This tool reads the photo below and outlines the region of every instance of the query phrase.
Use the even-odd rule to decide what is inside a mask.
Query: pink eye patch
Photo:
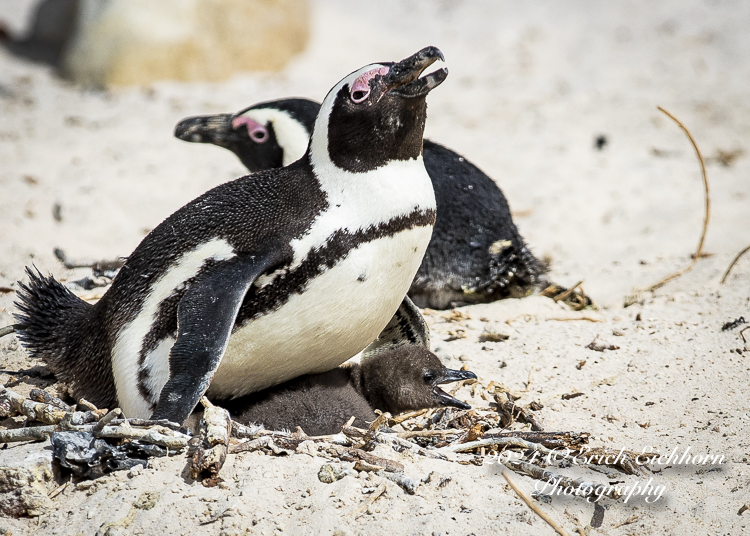
[[[245,116],[240,116],[232,119],[232,128],[237,129],[244,125],[246,127],[248,134],[252,140],[258,143],[263,143],[268,140],[268,132],[267,128],[249,117]]]
[[[368,97],[370,92],[369,81],[377,75],[386,75],[389,71],[389,67],[379,67],[368,71],[356,78],[351,88],[350,95],[353,102],[358,103],[363,101]]]

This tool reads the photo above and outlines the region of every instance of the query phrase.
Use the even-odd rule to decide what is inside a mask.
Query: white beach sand
[[[617,474],[617,480],[664,485],[664,496],[655,503],[608,501],[602,524],[590,534],[750,534],[750,511],[737,515],[750,497],[750,351],[737,330],[722,332],[721,325],[742,315],[750,321],[750,256],[741,259],[724,285],[718,282],[731,260],[750,240],[750,3],[738,1],[509,2],[485,1],[356,2],[320,0],[313,3],[312,37],[308,49],[281,73],[244,73],[220,84],[161,82],[150,87],[87,91],[57,78],[49,69],[0,52],[0,284],[14,287],[30,263],[62,280],[79,279],[90,270],[65,270],[51,252],[60,246],[72,257],[103,259],[126,255],[168,214],[211,187],[244,174],[242,164],[221,148],[185,143],[171,137],[173,126],[184,116],[234,111],[256,102],[288,96],[320,98],[346,73],[372,61],[400,59],[429,44],[442,49],[451,75],[429,98],[427,136],[460,152],[495,179],[508,197],[520,230],[537,255],[551,259],[551,279],[567,286],[582,280],[603,321],[559,320],[564,312],[542,297],[462,308],[470,318],[457,324],[429,314],[434,348],[452,369],[467,364],[485,386],[492,381],[522,395],[518,403],[543,402],[540,418],[548,430],[590,431],[593,444],[639,451],[648,446],[724,456],[722,466],[670,468],[644,478]],[[143,492],[154,492],[155,507],[140,510],[109,534],[460,534],[554,534],[553,530],[522,503],[493,465],[460,465],[380,451],[406,464],[406,474],[418,478],[437,473],[412,496],[388,480],[386,492],[359,518],[352,513],[367,497],[361,489],[379,485],[381,477],[350,476],[330,485],[317,481],[323,459],[301,454],[281,458],[252,454],[231,455],[223,470],[224,486],[210,489],[183,479],[185,457],[159,460],[134,478],[118,472],[85,491],[71,486],[53,499],[54,510],[38,518],[0,519],[0,528],[15,535],[94,534],[106,523],[124,519]],[[712,206],[703,257],[691,271],[624,309],[623,298],[690,263],[703,222],[703,188],[694,151],[679,128],[655,108],[660,104],[689,127],[707,160]],[[594,506],[580,499],[556,497],[541,507],[571,532],[592,522]],[[17,371],[34,365],[12,336],[0,339],[0,369]],[[0,12],[16,29],[24,26],[23,2],[9,1]],[[0,327],[12,323],[14,292],[0,293]],[[496,343],[477,342],[484,329],[510,330],[510,340]],[[465,387],[457,395],[481,409],[488,404]],[[716,160],[721,151],[745,150],[726,167]],[[598,342],[620,347],[599,353],[585,347],[598,335]],[[466,330],[467,338],[444,342],[456,326]],[[520,485],[530,493],[535,482],[517,475]],[[598,134],[609,140],[600,152],[593,147]],[[229,513],[210,524],[200,524],[229,508]],[[560,396],[575,391],[585,395],[565,401]],[[53,219],[54,204],[60,203],[61,222]],[[588,473],[589,478],[607,482],[606,474]]]

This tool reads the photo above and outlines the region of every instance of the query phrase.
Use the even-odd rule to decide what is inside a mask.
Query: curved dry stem
[[[749,245],[739,252],[730,264],[724,274],[720,282],[722,284],[724,284],[730,273],[732,269],[742,256],[750,250],[750,245]]]
[[[693,267],[701,257],[710,218],[710,191],[704,159],[696,142],[692,135],[685,125],[674,116],[662,107],[658,105],[657,109],[666,115],[676,123],[685,133],[693,147],[697,156],[699,163],[704,186],[705,202],[705,211],[702,231],[696,251],[693,255],[692,262],[685,268],[664,278],[658,282],[642,290],[647,292],[655,290],[659,288],[668,282],[679,277],[693,268]]]
[[[547,514],[538,507],[527,494],[520,489],[507,468],[502,470],[502,475],[506,480],[510,486],[523,501],[540,517],[561,536],[570,536],[570,534]]]

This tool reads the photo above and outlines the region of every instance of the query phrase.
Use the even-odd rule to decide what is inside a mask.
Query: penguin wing
[[[397,311],[375,341],[368,346],[363,352],[363,357],[371,357],[380,353],[398,346],[407,345],[418,345],[430,349],[430,338],[429,329],[419,309],[408,296],[405,296]]]
[[[177,339],[171,350],[169,358],[169,378],[161,391],[159,401],[152,415],[153,419],[167,419],[181,424],[186,420],[208,387],[225,351],[239,310],[248,289],[259,276],[283,262],[280,249],[271,250],[265,254],[244,254],[221,262],[200,276],[185,293],[179,303],[177,312],[178,324]]]

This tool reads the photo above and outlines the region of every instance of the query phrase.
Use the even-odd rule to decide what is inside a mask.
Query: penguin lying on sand
[[[300,377],[273,388],[220,404],[227,409],[234,420],[243,424],[263,424],[267,430],[294,430],[298,425],[309,435],[337,434],[350,417],[355,416],[354,426],[366,428],[376,417],[375,408],[393,414],[430,408],[449,406],[470,410],[470,406],[440,389],[439,384],[477,378],[473,372],[447,369],[433,353],[419,345],[403,347],[356,364],[346,364],[325,373]]]
[[[422,160],[422,138],[426,115],[426,94],[445,80],[448,71],[441,69],[419,78],[425,69],[443,56],[437,48],[429,47],[400,62],[366,65],[337,83],[323,101],[306,154],[289,167],[264,171],[218,186],[178,210],[157,227],[134,250],[99,303],[89,306],[52,278],[28,271],[30,282],[19,289],[16,331],[31,355],[44,359],[59,379],[70,384],[75,396],[84,396],[99,407],[121,407],[127,417],[162,418],[183,423],[203,394],[215,399],[229,399],[252,393],[303,375],[330,370],[369,346],[390,322],[400,323],[398,308],[414,308],[405,297],[428,244],[435,219],[435,197]]]
[[[476,375],[469,371],[447,369],[429,349],[429,332],[421,318],[414,321],[412,335],[415,343],[405,344],[403,334],[388,329],[364,351],[360,363],[348,363],[324,373],[304,376],[265,390],[232,400],[217,403],[228,410],[234,421],[244,424],[261,424],[269,430],[295,429],[298,425],[309,435],[337,434],[350,417],[355,416],[354,426],[365,427],[376,418],[375,409],[395,414],[407,411],[449,406],[470,410],[469,405],[444,392],[438,385],[461,380],[476,379]],[[195,412],[187,423],[189,429],[197,430],[201,412]]]
[[[530,252],[512,220],[508,204],[502,192],[490,177],[455,152],[428,140],[424,140],[424,161],[435,191],[438,212],[432,239],[408,295],[421,307],[443,309],[460,304],[486,302],[507,297],[521,297],[544,279],[544,267]],[[316,102],[299,98],[293,98],[257,104],[234,114],[193,117],[182,120],[175,129],[175,136],[185,141],[210,143],[226,148],[235,153],[250,171],[287,166],[305,153],[319,107]]]

